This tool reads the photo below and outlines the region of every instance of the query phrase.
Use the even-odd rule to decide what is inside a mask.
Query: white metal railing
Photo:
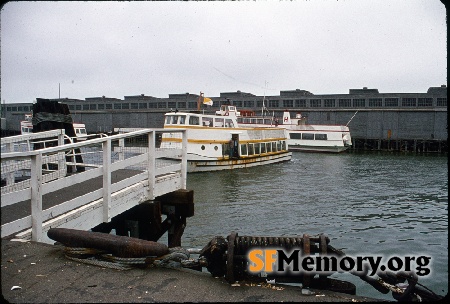
[[[173,191],[179,189],[186,189],[187,157],[187,142],[186,129],[144,129],[138,131],[99,138],[26,152],[10,152],[2,153],[1,158],[2,178],[6,178],[8,187],[14,182],[14,169],[20,168],[20,164],[29,161],[31,173],[28,186],[21,189],[16,189],[9,187],[9,191],[2,191],[1,200],[1,208],[29,200],[31,204],[31,215],[1,225],[1,238],[31,228],[31,240],[40,242],[43,232],[43,223],[99,199],[102,205],[103,221],[108,222],[114,215],[111,210],[112,195],[143,181],[148,187],[143,196],[141,201],[152,200],[163,191]],[[66,161],[67,152],[93,145],[101,146],[101,163],[77,174],[58,176],[52,179],[43,177],[48,172],[43,172],[42,163],[56,163],[59,169],[75,164]],[[42,208],[43,195],[101,176],[103,180],[102,188],[44,210]],[[112,153],[113,142],[123,142],[136,136],[146,136],[148,140],[146,152],[113,160]],[[156,149],[155,141],[156,133],[179,132],[183,135],[182,150],[168,149]],[[137,165],[144,166],[141,173],[113,184],[111,182],[111,172]],[[166,176],[172,176],[178,180],[171,184],[172,189],[176,185],[176,189],[158,190],[157,183],[164,179],[170,179]],[[172,156],[181,156],[181,162],[161,163],[160,159]],[[11,138],[2,138],[2,144],[10,145],[15,141]],[[52,136],[64,134],[63,130],[46,134]],[[29,135],[41,135],[46,131]],[[91,223],[92,227],[100,223]],[[58,142],[63,144],[63,138]]]

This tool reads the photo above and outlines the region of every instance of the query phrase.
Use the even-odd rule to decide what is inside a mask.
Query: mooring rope
[[[121,270],[128,270],[134,267],[150,266],[172,268],[191,267],[196,265],[197,261],[189,258],[190,257],[189,250],[181,247],[169,248],[169,253],[159,257],[154,256],[131,258],[116,257],[104,251],[91,248],[67,247],[64,248],[66,258],[78,262],[102,267],[106,267]]]

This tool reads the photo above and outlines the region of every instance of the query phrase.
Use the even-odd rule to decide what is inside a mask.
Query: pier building
[[[317,94],[301,89],[279,91],[279,95],[268,96],[264,97],[241,91],[220,93],[218,97],[207,96],[213,100],[213,106],[202,106],[206,113],[213,113],[223,104],[232,104],[241,109],[252,110],[257,113],[265,108],[268,114],[282,117],[282,112],[287,109],[293,114],[300,112],[307,120],[309,124],[335,124],[348,125],[352,133],[353,149],[425,152],[447,152],[447,85],[429,87],[426,92],[404,93],[384,93],[375,88],[367,88],[349,89],[348,94]],[[111,132],[117,128],[157,128],[162,127],[165,112],[172,110],[196,111],[199,94],[184,93],[180,94],[169,94],[167,99],[142,94],[126,96],[122,99],[104,96],[98,97],[89,97],[84,100],[67,98],[55,99],[67,104],[75,120],[85,122],[88,133],[103,132]],[[6,131],[19,132],[20,121],[32,110],[32,103],[2,104],[3,116],[6,120]]]

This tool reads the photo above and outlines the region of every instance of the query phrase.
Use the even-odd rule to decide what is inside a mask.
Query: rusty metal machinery
[[[248,251],[253,248],[274,248],[283,249],[287,251],[294,249],[301,249],[302,255],[307,256],[316,254],[323,255],[329,255],[331,254],[342,255],[343,253],[329,245],[330,239],[323,234],[312,236],[305,234],[301,236],[291,237],[271,237],[249,236],[239,236],[237,232],[232,232],[226,240],[222,237],[214,237],[202,250],[199,257],[207,259],[207,270],[214,276],[224,276],[230,284],[240,280],[255,281],[263,281],[275,279],[277,282],[292,283],[300,283],[305,287],[335,291],[351,294],[355,294],[356,288],[352,283],[328,278],[328,276],[322,275],[316,277],[310,274],[292,274],[286,273],[282,275],[266,275],[263,273],[255,274],[248,271]]]
[[[318,255],[325,255],[343,257],[345,253],[331,246],[329,238],[323,234],[312,236],[306,234],[294,237],[276,237],[240,236],[234,231],[226,238],[217,235],[202,249],[186,249],[182,247],[171,247],[157,242],[99,232],[92,232],[61,228],[51,228],[47,233],[50,238],[66,246],[66,257],[82,262],[103,267],[110,267],[120,269],[129,269],[133,267],[146,267],[151,265],[162,267],[174,263],[181,267],[202,271],[202,267],[206,267],[209,272],[215,277],[224,277],[230,284],[239,281],[267,282],[274,280],[278,283],[300,283],[302,287],[333,291],[350,294],[356,294],[356,286],[349,282],[329,278],[329,273],[323,274],[318,274],[303,272],[285,272],[275,273],[253,272],[249,271],[249,262],[248,252],[252,249],[281,249],[286,252],[298,249],[302,257]],[[378,278],[370,277],[363,273],[351,273],[369,284],[380,292],[385,294],[392,292],[393,297],[399,301],[435,301],[443,298],[418,282],[417,274],[401,272],[395,273],[390,272],[378,273]],[[199,254],[199,259],[190,259],[190,253]],[[96,258],[104,259],[99,262]],[[398,286],[407,286],[402,289]]]

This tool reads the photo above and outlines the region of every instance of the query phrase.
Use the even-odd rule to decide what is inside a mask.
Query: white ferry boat
[[[285,129],[273,127],[238,127],[237,118],[240,114],[234,106],[224,106],[213,115],[185,112],[171,112],[165,114],[164,128],[187,128],[188,145],[187,149],[188,167],[188,172],[197,172],[244,168],[281,162],[290,160],[292,155],[287,148],[287,133]],[[181,149],[181,133],[164,133],[162,137],[161,148]]]
[[[289,111],[284,111],[282,120],[280,121],[276,118],[272,116],[260,117],[254,116],[254,111],[246,111],[247,116],[242,116],[238,118],[238,123],[240,127],[262,126],[275,126],[281,128],[285,128],[288,132],[288,137],[287,141],[289,151],[317,152],[329,152],[338,153],[346,150],[352,145],[350,131],[348,127],[343,125],[312,125],[306,124],[306,118],[299,113],[297,113],[295,118],[291,118]]]
[[[28,134],[33,133],[32,116],[32,114],[25,114],[25,120],[24,120],[20,122],[21,128],[21,134]],[[87,135],[85,124],[79,123],[73,123],[73,125],[76,136],[77,141],[83,141],[87,139],[88,137],[88,133]]]

